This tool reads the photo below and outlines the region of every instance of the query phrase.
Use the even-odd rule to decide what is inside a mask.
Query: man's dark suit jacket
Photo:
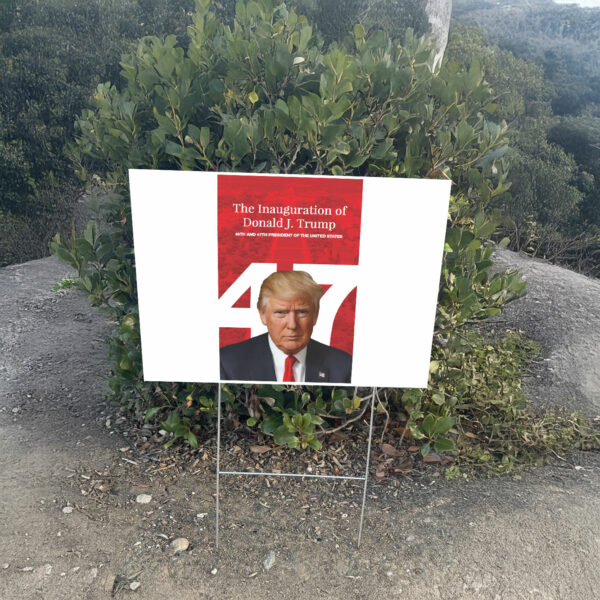
[[[268,334],[265,333],[242,342],[225,346],[220,349],[220,368],[222,380],[251,381],[276,381],[276,377],[273,359],[268,340]],[[326,345],[311,339],[307,347],[305,381],[313,383],[323,382],[340,383],[350,383],[352,364],[352,356],[343,351]]]

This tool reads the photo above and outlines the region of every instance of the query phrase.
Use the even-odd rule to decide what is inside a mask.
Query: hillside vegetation
[[[510,126],[511,151],[506,154],[511,164],[512,192],[500,204],[505,216],[504,231],[511,239],[511,247],[553,260],[597,277],[600,270],[600,9],[586,9],[571,5],[557,5],[549,0],[533,0],[525,3],[458,0],[454,4],[454,23],[449,56],[460,61],[476,58],[481,61],[487,79],[498,94],[498,101]]]
[[[170,33],[184,36],[194,0],[87,0],[83,3],[72,0],[4,0],[0,6],[0,266],[47,255],[49,242],[57,230],[69,231],[74,201],[84,188],[74,173],[68,154],[68,145],[73,138],[75,117],[85,106],[99,82],[119,79],[121,54],[142,35]]]
[[[158,420],[166,431],[194,446],[215,413],[214,384],[147,383],[143,381],[135,268],[127,180],[127,168],[200,169],[397,177],[445,177],[454,181],[440,284],[429,387],[423,390],[382,390],[377,410],[395,420],[402,439],[419,444],[422,455],[456,453],[461,459],[485,462],[491,470],[507,472],[517,463],[543,459],[549,451],[589,445],[589,438],[573,433],[578,416],[545,422],[544,427],[559,427],[564,434],[531,438],[528,428],[532,416],[521,391],[521,373],[534,346],[514,331],[491,341],[469,330],[473,323],[500,313],[505,303],[522,295],[525,285],[518,274],[494,272],[491,239],[565,262],[593,274],[598,268],[598,165],[594,144],[580,143],[595,134],[593,117],[579,113],[555,115],[556,83],[548,79],[547,68],[530,57],[519,57],[472,26],[454,25],[446,62],[433,76],[429,68],[432,48],[421,35],[429,31],[420,3],[415,0],[291,1],[287,6],[270,0],[244,2],[192,0],[90,1],[82,5],[74,0],[10,0],[0,10],[0,265],[45,254],[49,237],[60,230],[51,247],[56,254],[79,271],[77,285],[87,293],[91,304],[108,310],[120,327],[110,342],[112,394],[138,416]],[[272,436],[276,443],[319,449],[330,425],[367,409],[369,397],[349,389],[224,386],[225,405],[233,420]],[[80,238],[65,234],[74,200],[85,189],[96,198],[103,226],[91,223]],[[588,97],[584,110],[596,110]]]

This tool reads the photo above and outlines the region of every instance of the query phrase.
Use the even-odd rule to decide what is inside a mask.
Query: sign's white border
[[[149,170],[129,170],[139,303],[144,377],[146,381],[215,382],[220,380],[219,357],[218,247],[217,234],[217,173]],[[356,271],[357,298],[352,377],[351,385],[387,387],[425,387],[427,382],[451,182],[444,180],[386,178],[364,178],[359,265]]]

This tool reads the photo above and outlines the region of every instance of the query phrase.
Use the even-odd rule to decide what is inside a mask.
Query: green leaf
[[[435,424],[435,418],[433,414],[429,413],[425,418],[421,424],[421,428],[427,436],[431,437],[433,433]]]
[[[473,60],[468,71],[467,84],[470,90],[474,90],[481,82],[483,77],[480,63],[476,60]]]
[[[284,424],[275,430],[274,435],[274,442],[279,445],[287,445],[291,448],[295,447],[299,444],[299,439],[291,432],[288,429]]]
[[[444,404],[445,403],[445,399],[443,394],[439,392],[436,392],[432,394],[432,400],[436,405],[440,406]],[[437,430],[437,426],[436,424],[436,428]]]
[[[132,369],[132,364],[130,360],[127,356],[124,356],[119,363],[119,368],[124,371],[128,371]]]
[[[282,426],[282,417],[277,414],[271,414],[261,422],[260,427],[261,431],[268,434],[274,432],[278,428]]]
[[[75,242],[75,250],[78,255],[88,261],[94,261],[95,257],[95,253],[92,245],[87,239],[83,238],[78,238]]]
[[[251,427],[255,426],[257,423],[258,422],[256,418],[252,417],[251,417],[247,419],[246,424]]]
[[[438,438],[434,443],[434,449],[438,452],[452,452],[455,448],[453,441],[446,438]]]
[[[438,419],[433,430],[433,435],[444,435],[447,431],[451,429],[455,422],[454,418],[449,416],[445,416]]]
[[[353,31],[355,38],[360,39],[364,39],[365,35],[366,34],[365,29],[362,25],[358,24],[357,23],[354,27]]]
[[[197,449],[198,447],[198,441],[196,436],[192,431],[188,431],[187,434],[186,438],[188,442],[192,448]]]
[[[205,148],[209,145],[210,139],[210,131],[209,127],[202,127],[200,131],[200,135],[199,139],[200,145],[204,148]]]
[[[300,32],[300,38],[298,46],[298,52],[302,52],[305,50],[312,35],[312,27],[305,25]]]
[[[308,441],[309,446],[315,450],[318,451],[322,449],[322,443],[316,438],[314,437],[309,440]]]
[[[145,414],[145,421],[146,423],[153,419],[164,407],[165,406],[154,406],[156,407],[152,407],[148,408]]]
[[[87,242],[93,247],[94,243],[94,232],[95,230],[93,221],[90,221],[87,225],[84,232],[84,237]]]
[[[168,154],[175,156],[180,156],[182,151],[182,148],[180,144],[169,140],[169,141],[166,142],[165,148],[165,152]]]
[[[74,256],[67,250],[60,246],[54,246],[54,254],[62,261],[68,264],[77,268],[78,264]]]

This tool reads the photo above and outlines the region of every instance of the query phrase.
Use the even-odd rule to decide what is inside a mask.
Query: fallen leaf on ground
[[[415,452],[420,450],[421,449],[417,446],[410,446],[408,449],[409,452]]]
[[[406,473],[412,470],[413,468],[412,462],[411,459],[406,459],[402,460],[394,469],[395,472]]]
[[[427,463],[440,462],[441,458],[438,456],[434,454],[430,454],[423,457],[423,462]]]
[[[251,452],[261,454],[270,450],[272,449],[268,446],[264,446],[252,445],[250,448]]]
[[[398,456],[402,453],[401,452],[390,444],[385,443],[381,445],[381,450],[382,450],[384,454],[391,456]]]
[[[405,439],[411,437],[411,433],[409,429],[402,427],[397,427],[393,430],[397,433],[404,436]]]

